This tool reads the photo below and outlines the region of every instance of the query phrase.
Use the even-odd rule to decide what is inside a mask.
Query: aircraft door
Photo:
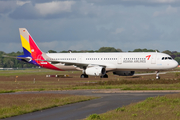
[[[122,64],[122,56],[118,56],[117,64],[118,62],[118,64]]]
[[[158,55],[152,55],[151,62],[151,64],[156,64],[156,56]]]
[[[79,56],[78,58],[78,62],[81,63],[82,61],[82,56]]]

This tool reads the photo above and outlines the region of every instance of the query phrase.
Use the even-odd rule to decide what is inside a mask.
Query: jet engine
[[[100,66],[94,66],[86,68],[85,72],[87,75],[96,76],[101,76],[106,74],[106,72],[105,68],[104,68]]]
[[[112,73],[115,75],[124,76],[133,76],[135,72],[136,71],[116,71]]]

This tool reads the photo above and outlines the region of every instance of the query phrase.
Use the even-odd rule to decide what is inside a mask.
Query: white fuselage
[[[105,67],[106,71],[129,71],[148,70],[156,70],[158,71],[172,69],[177,67],[178,65],[179,64],[168,55],[163,53],[151,52],[136,52],[138,53],[130,52],[117,52],[115,53],[47,53],[46,56],[47,56],[46,59],[49,60],[54,61],[58,61],[63,64],[53,64],[57,67],[63,70],[82,70],[82,68],[78,66],[81,66],[85,65],[85,66],[89,65],[96,66],[101,66]]]

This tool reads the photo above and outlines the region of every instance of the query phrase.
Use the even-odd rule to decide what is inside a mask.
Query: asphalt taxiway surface
[[[100,98],[94,100],[77,103],[49,109],[31,113],[26,114],[9,118],[5,119],[8,120],[77,120],[85,118],[90,115],[96,113],[98,114],[107,112],[107,111],[111,110],[127,105],[131,103],[140,101],[144,100],[149,97],[159,96],[167,94],[171,94],[179,92],[180,91],[166,91],[162,92],[160,91],[150,92],[152,91],[146,92],[142,92],[144,91],[138,92],[127,91],[125,92],[109,90],[73,90],[71,91],[59,91],[41,92],[44,93],[56,93],[65,94],[84,95],[96,96]],[[27,93],[25,92],[21,93],[13,93],[16,94],[22,94]],[[33,93],[34,94],[38,92],[28,92],[26,92],[29,93]]]

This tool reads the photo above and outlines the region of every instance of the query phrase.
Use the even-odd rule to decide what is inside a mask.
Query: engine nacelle
[[[96,76],[101,76],[106,74],[106,72],[105,68],[98,66],[94,66],[86,68],[85,72],[87,75]]]
[[[136,71],[116,71],[112,73],[115,75],[124,76],[133,76],[135,72]]]

